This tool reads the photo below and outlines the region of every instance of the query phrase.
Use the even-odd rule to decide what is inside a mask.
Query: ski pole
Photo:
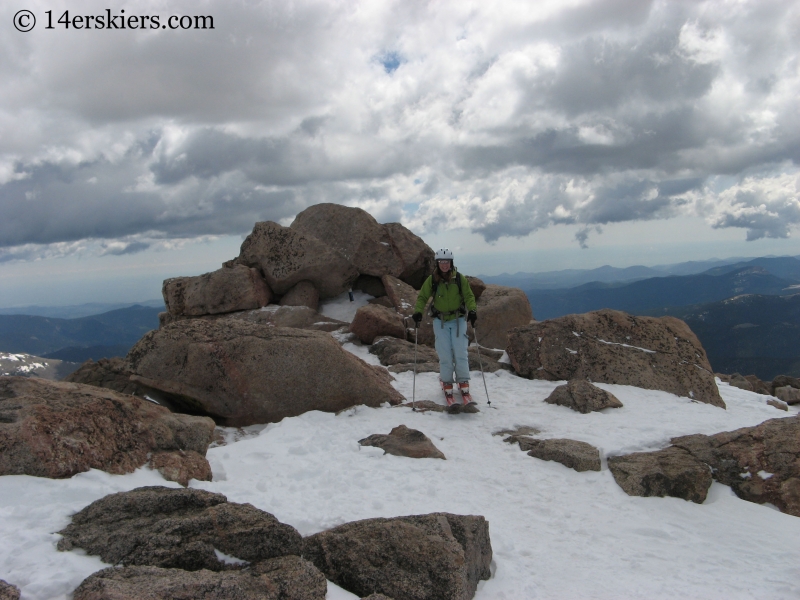
[[[491,402],[489,398],[488,388],[486,382],[481,358],[480,345],[477,338],[477,332],[474,322],[473,325],[473,334],[475,339],[481,372],[486,394],[487,398],[487,402],[491,407]]]
[[[415,402],[415,387],[416,379],[417,357],[417,348],[418,330],[417,326],[416,321],[414,322],[415,326],[414,328],[415,332],[414,357],[414,363],[412,395],[412,411],[416,413]],[[404,325],[406,325],[408,317],[404,317]]]

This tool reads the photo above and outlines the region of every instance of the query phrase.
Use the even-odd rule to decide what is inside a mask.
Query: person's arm
[[[425,281],[420,289],[414,309],[414,313],[422,313],[432,293],[432,276],[429,276]]]
[[[476,300],[473,292],[469,284],[469,282],[466,276],[462,275],[463,279],[463,286],[462,293],[464,300],[465,305],[468,311],[476,311]]]

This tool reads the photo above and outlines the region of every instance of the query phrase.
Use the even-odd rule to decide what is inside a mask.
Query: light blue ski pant
[[[433,319],[433,326],[435,337],[435,346],[440,362],[440,377],[443,383],[465,382],[470,380],[468,356],[468,339],[466,335],[467,323],[465,317],[461,317],[442,323],[441,319]]]

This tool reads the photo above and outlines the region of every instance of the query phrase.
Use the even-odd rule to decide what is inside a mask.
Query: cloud
[[[169,12],[214,15],[215,30],[97,32],[0,30],[4,92],[0,102],[0,246],[8,257],[44,256],[30,249],[53,245],[52,254],[79,251],[81,240],[108,240],[101,254],[141,252],[151,241],[247,233],[258,220],[288,221],[310,204],[326,201],[367,208],[381,220],[400,220],[420,233],[464,226],[490,241],[523,236],[558,223],[580,225],[577,243],[587,245],[589,232],[607,223],[703,214],[711,226],[745,228],[748,239],[787,236],[800,222],[796,206],[800,151],[800,72],[799,3],[778,1],[702,2],[591,0],[473,5],[456,2],[293,2],[234,3],[211,1],[170,5]],[[163,2],[136,0],[126,6],[126,14],[165,14]],[[87,15],[106,11],[99,1],[87,0],[70,9]],[[30,7],[37,15],[60,10],[34,0]],[[0,19],[12,19],[11,8],[0,8]]]
[[[800,177],[796,174],[783,174],[771,177],[749,177],[717,194],[707,189],[698,202],[706,213],[709,223],[715,228],[737,227],[746,229],[748,241],[764,238],[785,238],[790,236],[791,229],[800,223]]]

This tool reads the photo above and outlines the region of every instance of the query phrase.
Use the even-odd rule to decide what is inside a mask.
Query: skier
[[[428,300],[432,296],[431,314],[434,318],[433,325],[435,337],[435,346],[440,362],[440,380],[448,406],[448,412],[455,413],[460,412],[461,406],[455,398],[453,388],[455,381],[461,394],[465,412],[479,412],[469,392],[469,372],[468,353],[467,322],[471,323],[474,327],[477,317],[475,297],[465,276],[459,273],[453,263],[453,253],[445,247],[435,254],[436,267],[432,275],[427,278],[421,287],[415,306],[413,318],[418,328],[422,318],[422,313]]]

